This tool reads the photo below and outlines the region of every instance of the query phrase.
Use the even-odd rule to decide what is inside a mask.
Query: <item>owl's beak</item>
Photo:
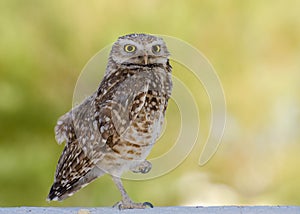
[[[144,64],[147,65],[148,63],[148,55],[145,54],[143,58],[144,60]]]

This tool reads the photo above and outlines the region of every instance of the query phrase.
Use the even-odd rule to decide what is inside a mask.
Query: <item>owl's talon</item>
[[[147,207],[147,206],[151,208],[155,207],[151,204],[153,203],[148,202],[144,202],[143,205]]]
[[[121,208],[122,204],[122,201],[120,201],[116,203],[111,207],[116,208],[118,208],[120,211],[122,207]]]
[[[152,168],[152,164],[149,161],[145,160],[136,167],[131,169],[132,172],[136,173],[140,173],[144,174],[149,172]]]
[[[135,203],[131,201],[129,202],[120,201],[116,203],[113,207],[114,208],[118,208],[119,210],[130,209],[144,209],[148,207],[153,208],[153,205],[149,202],[139,203]]]

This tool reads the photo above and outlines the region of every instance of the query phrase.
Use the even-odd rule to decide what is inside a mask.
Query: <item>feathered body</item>
[[[164,42],[161,38],[145,34],[131,34],[119,38],[112,48],[105,75],[97,91],[59,119],[55,128],[56,139],[59,143],[66,142],[64,150],[58,162],[54,182],[48,196],[48,200],[63,200],[98,177],[106,173],[111,175],[121,192],[123,199],[118,205],[120,209],[131,208],[144,208],[146,204],[133,203],[124,190],[120,178],[123,172],[130,170],[145,173],[151,169],[151,165],[146,159],[161,132],[166,108],[172,91],[171,68],[168,58],[169,53]]]

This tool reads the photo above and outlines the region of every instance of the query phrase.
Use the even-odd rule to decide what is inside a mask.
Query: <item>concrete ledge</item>
[[[165,214],[182,213],[192,213],[215,214],[230,214],[234,213],[243,214],[254,214],[258,213],[263,214],[280,214],[278,213],[299,214],[300,212],[300,206],[224,206],[202,207],[198,207],[160,207],[150,208],[143,210],[137,210],[139,209],[131,210],[126,210],[120,211],[123,213],[150,213],[156,214],[159,213]],[[13,207],[9,208],[0,208],[0,214],[49,214],[81,214],[114,213],[120,213],[118,209],[106,207],[93,208],[85,207],[87,208],[73,207],[38,207]]]

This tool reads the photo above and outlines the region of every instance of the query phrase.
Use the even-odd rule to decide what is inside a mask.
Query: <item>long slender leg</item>
[[[133,208],[143,209],[147,207],[148,206],[152,208],[153,206],[152,204],[148,202],[140,203],[136,203],[131,200],[123,186],[121,179],[118,177],[112,176],[112,178],[114,182],[118,188],[122,196],[122,200],[114,205],[114,207],[118,207],[120,210],[125,209],[135,209]]]
[[[120,192],[122,196],[122,200],[125,202],[129,202],[131,203],[132,201],[128,195],[125,189],[124,188],[124,187],[120,178],[116,177],[113,177],[113,180]]]

